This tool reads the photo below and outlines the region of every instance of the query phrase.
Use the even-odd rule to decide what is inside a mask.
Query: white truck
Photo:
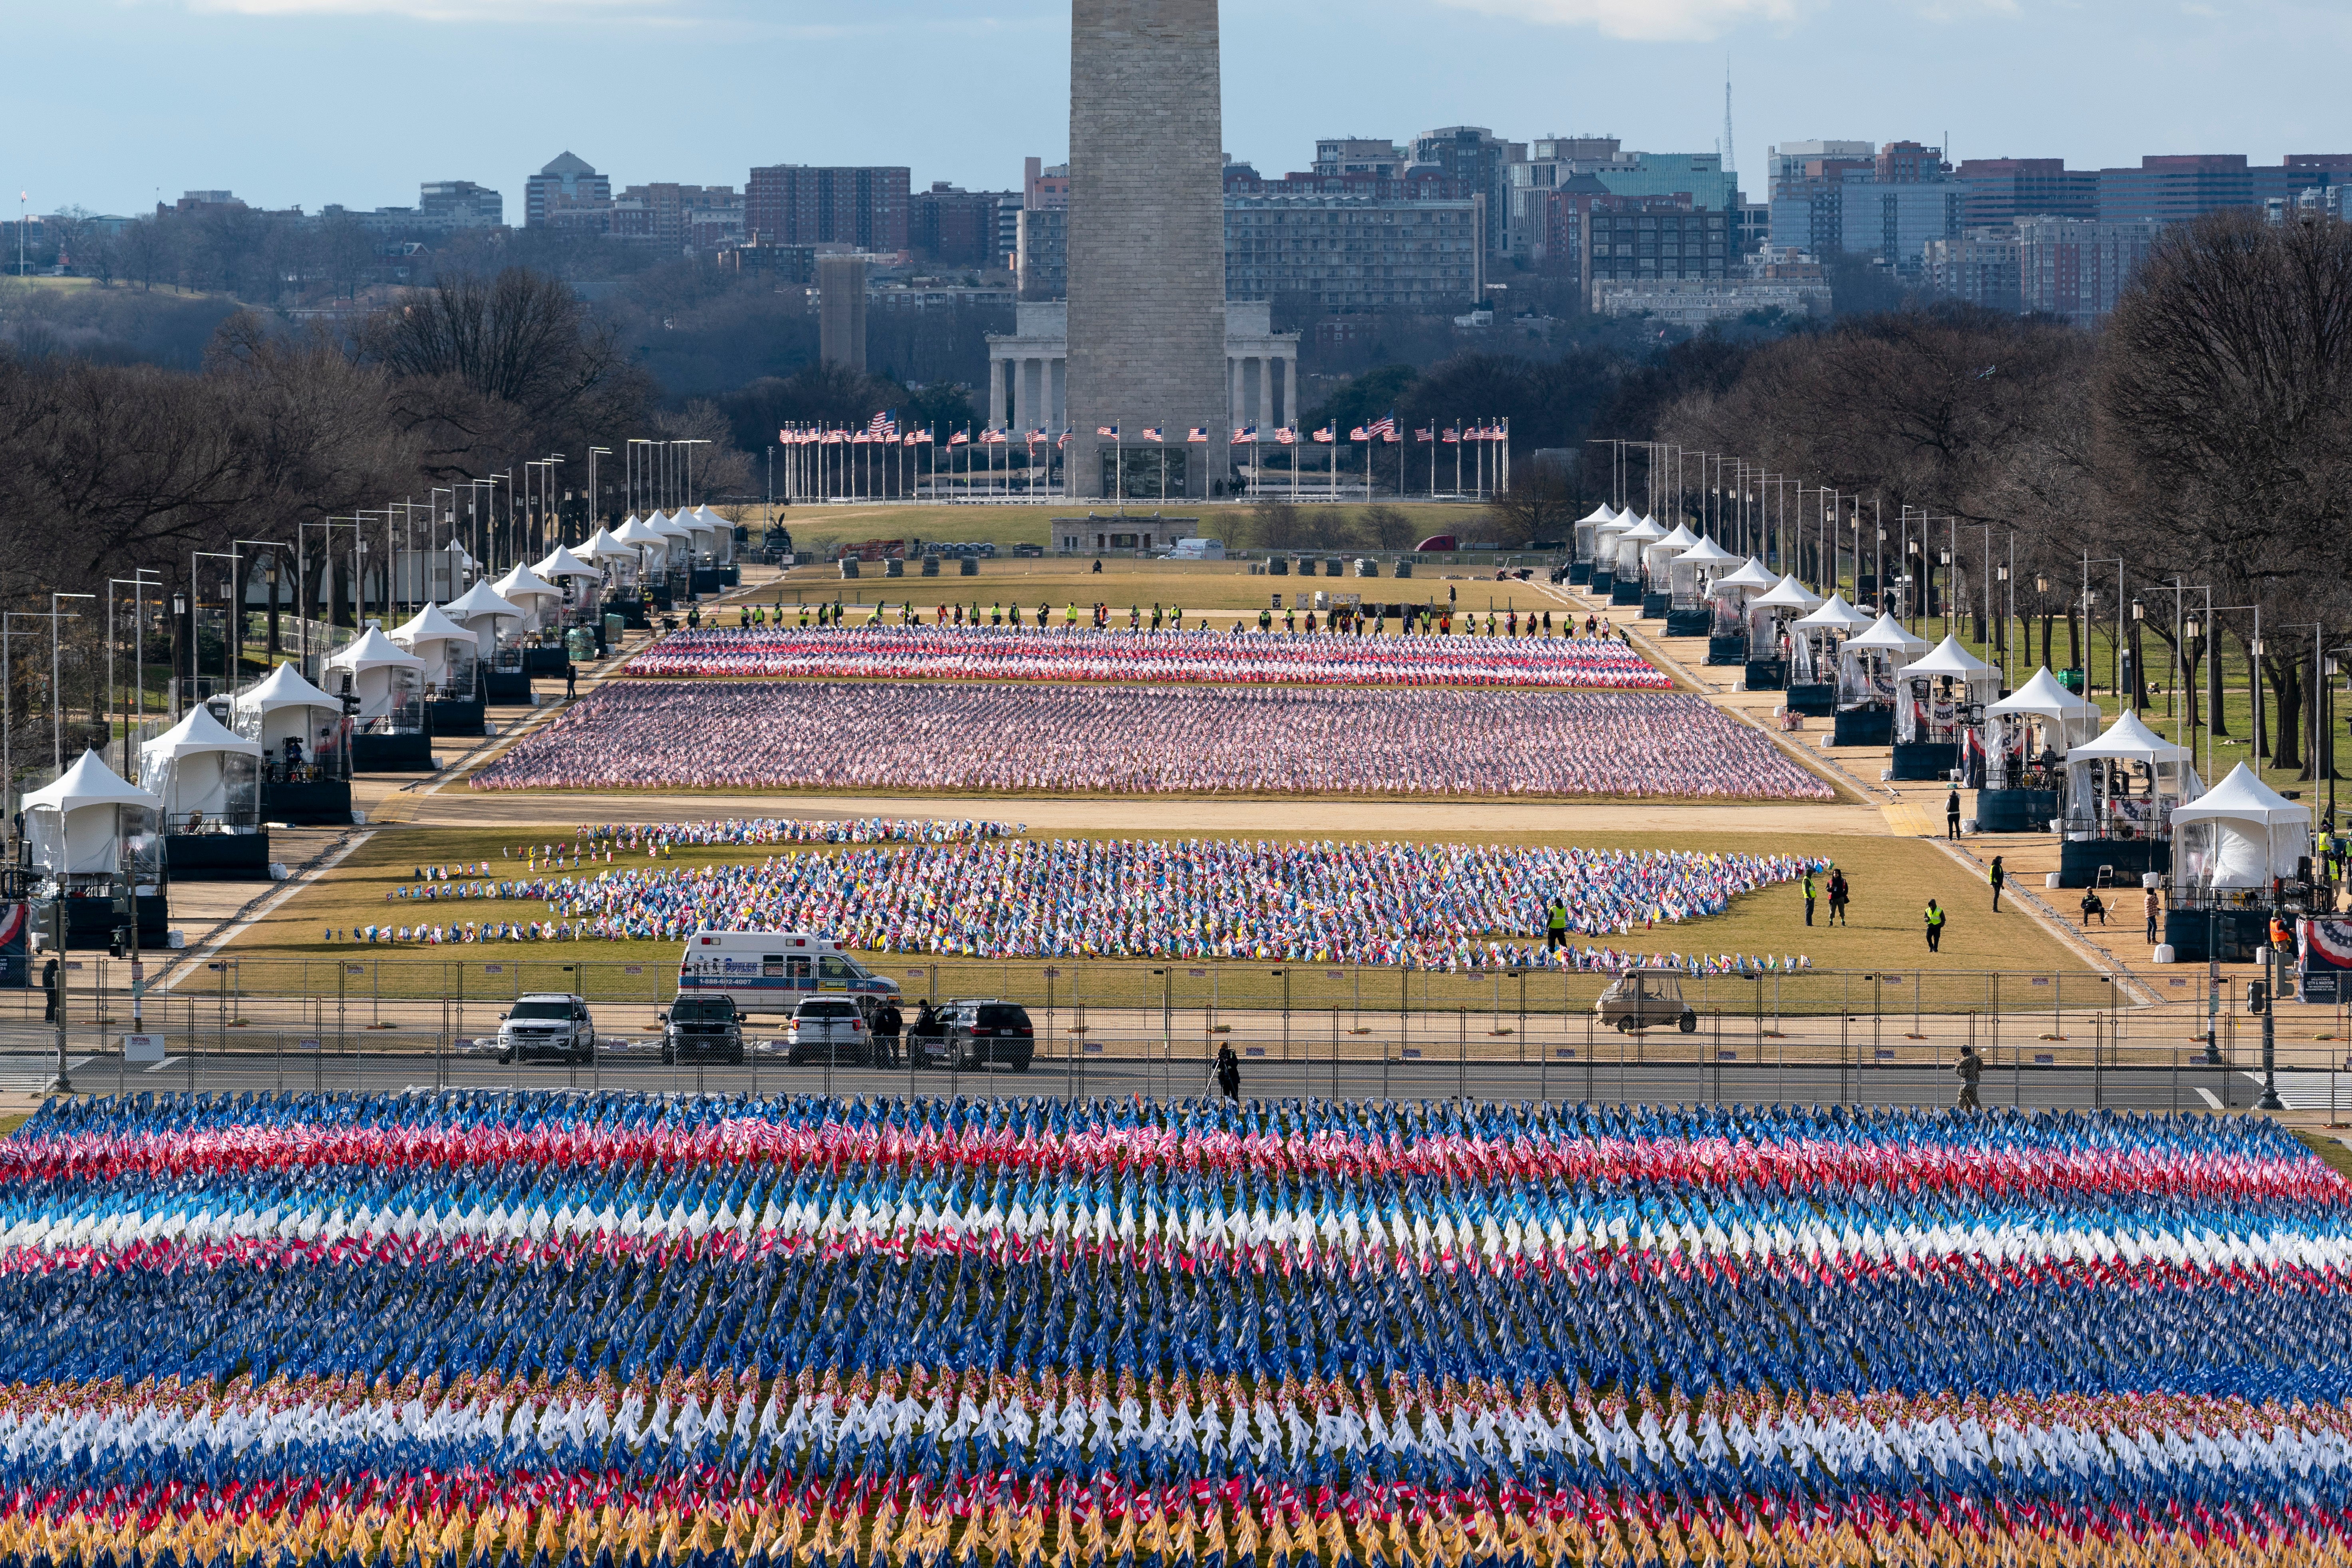
[[[834,940],[809,932],[700,930],[687,938],[677,984],[680,996],[723,995],[731,999],[739,1012],[793,1014],[803,998],[824,994],[847,994],[864,1006],[901,994],[898,983],[872,972],[842,952]]]

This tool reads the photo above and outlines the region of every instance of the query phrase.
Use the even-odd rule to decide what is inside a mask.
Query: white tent
[[[388,634],[391,641],[423,661],[422,680],[461,701],[470,695],[474,683],[473,668],[479,646],[477,634],[451,619],[437,605],[428,605],[415,616]]]
[[[121,870],[127,857],[137,868],[151,868],[156,858],[154,815],[163,808],[161,796],[121,780],[94,751],[88,751],[54,783],[23,796],[24,835],[31,866],[50,878],[111,875]]]
[[[2189,762],[2193,757],[2193,748],[2168,742],[2152,731],[2136,715],[2126,711],[2095,738],[2069,749],[2066,760],[2112,760],[2168,763]]]
[[[494,649],[501,618],[520,625],[528,617],[525,609],[500,595],[488,582],[478,582],[465,595],[445,607],[448,617],[476,635],[478,654],[487,655]]]
[[[1843,638],[1867,629],[1874,624],[1870,616],[1857,609],[1843,599],[1842,592],[1833,591],[1832,595],[1811,611],[1793,623],[1794,626],[1810,631],[1830,632]]]
[[[139,747],[142,779],[160,797],[167,822],[184,831],[194,815],[201,813],[205,822],[220,828],[249,828],[258,822],[259,743],[239,737],[218,722],[206,706],[197,705],[177,725]]]
[[[1635,527],[1639,521],[1629,508],[1607,522],[1597,524],[1594,532],[1593,567],[1596,573],[1608,572],[1613,574],[1619,552],[1617,543],[1623,534]]]
[[[1685,524],[1678,523],[1669,533],[1640,548],[1644,586],[1650,592],[1669,592],[1671,584],[1671,562],[1699,542],[1699,536],[1692,532]]]
[[[539,575],[551,582],[560,583],[566,579],[591,581],[602,580],[603,573],[565,547],[558,545],[544,558],[530,568]]]
[[[674,573],[688,570],[697,563],[698,552],[693,531],[681,521],[683,512],[666,517],[656,510],[647,521],[647,526],[670,542],[671,550],[667,559],[669,569]]]
[[[1898,690],[1908,697],[1897,705],[1897,741],[1958,742],[1970,721],[1969,708],[1991,702],[1999,692],[2000,670],[1969,654],[1953,636],[1948,636],[1931,650],[1897,673]]]
[[[2294,878],[2312,849],[2312,817],[2309,808],[2282,797],[2241,763],[2219,784],[2197,800],[2171,812],[2175,838],[2175,886],[2202,892],[2265,889],[2273,878]]]
[[[1882,613],[1866,630],[1846,639],[1844,650],[1890,655],[1898,658],[1903,664],[1913,662],[1927,651],[1929,645],[1923,639],[1911,633],[1889,614]]]
[[[1871,705],[1893,705],[1896,693],[1896,670],[1924,656],[1929,646],[1884,612],[1867,628],[1845,638],[1839,647],[1838,701],[1841,708],[1854,709]]]
[[[1580,520],[1574,525],[1573,546],[1575,561],[1590,563],[1596,559],[1595,549],[1598,530],[1617,521],[1618,515],[1605,500],[1595,508],[1593,512]]]
[[[269,677],[234,699],[232,715],[235,732],[260,742],[266,755],[291,742],[294,751],[281,753],[282,760],[326,768],[330,776],[341,776],[345,770],[345,711],[340,700],[305,679],[291,662],[281,664]]]
[[[2096,837],[2168,837],[2179,808],[2203,795],[2202,782],[2194,770],[2192,749],[2166,741],[2130,712],[2125,712],[2095,739],[2074,745],[2065,753],[2067,785],[2066,827],[2070,835]]]
[[[1652,542],[1665,538],[1668,531],[1654,519],[1645,516],[1632,527],[1615,535],[1613,568],[1618,580],[1638,579],[1641,574],[1644,548]]]
[[[1780,657],[1780,637],[1784,625],[1817,608],[1823,601],[1789,574],[1765,591],[1748,598],[1745,605],[1751,658],[1767,659]]]
[[[2046,750],[2065,752],[2090,740],[2103,713],[2097,705],[2066,689],[2044,666],[2014,693],[1988,706],[1987,714],[2039,721],[2043,728]]]
[[[1837,645],[1845,637],[1868,627],[1872,619],[1848,604],[1835,589],[1828,599],[1790,624],[1791,641],[1791,668],[1790,678],[1791,684],[1809,684],[1825,681],[1832,673]]]
[[[666,574],[668,553],[674,542],[667,534],[633,515],[611,534],[612,539],[624,545],[644,547],[644,574],[649,578]]]
[[[1672,559],[1669,567],[1670,590],[1675,607],[1696,607],[1706,595],[1716,577],[1736,566],[1742,560],[1710,540],[1702,538]]]
[[[603,571],[608,582],[617,587],[633,587],[640,578],[644,546],[622,541],[613,532],[601,526],[581,548],[579,555]]]
[[[698,540],[708,539],[699,546],[710,552],[716,563],[723,565],[733,560],[734,525],[709,509],[707,504],[698,504],[688,519],[689,527],[695,531]]]
[[[1706,593],[1714,608],[1710,637],[1748,637],[1745,605],[1758,595],[1775,586],[1777,580],[1754,556],[1735,570],[1713,575]]]
[[[371,626],[363,636],[336,652],[327,662],[329,671],[351,673],[350,691],[359,701],[356,718],[364,728],[413,731],[422,729],[421,693],[426,660],[402,648],[380,629]]]
[[[562,600],[562,588],[541,576],[530,567],[518,565],[491,584],[495,592],[524,611],[524,628],[530,629],[549,624],[560,611]]]

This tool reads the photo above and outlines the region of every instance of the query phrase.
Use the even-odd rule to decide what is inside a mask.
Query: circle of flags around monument
[[[2329,1563],[2346,1560],[2352,1445],[2347,1185],[2273,1123],[2231,1118],[1285,1102],[1238,1105],[423,1093],[54,1101],[0,1149],[0,1560],[31,1568],[1562,1568],[1597,1563]]]

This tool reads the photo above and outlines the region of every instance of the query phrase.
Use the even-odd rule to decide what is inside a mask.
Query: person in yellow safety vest
[[[1927,902],[1924,913],[1925,931],[1927,950],[1932,952],[1940,952],[1940,941],[1948,916],[1932,897]]]
[[[1568,927],[1568,916],[1563,900],[1556,894],[1549,903],[1547,914],[1547,951],[1556,951],[1564,946]]]
[[[1814,872],[1809,866],[1803,874],[1801,887],[1804,904],[1805,924],[1809,927],[1813,926],[1817,892],[1817,889]]]

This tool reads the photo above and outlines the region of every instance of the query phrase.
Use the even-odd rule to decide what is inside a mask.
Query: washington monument
[[[1217,0],[1074,0],[1067,244],[1068,353],[1066,388],[1071,492],[1087,498],[1112,495],[1112,440],[1097,430],[1116,425],[1129,483],[1138,495],[1158,495],[1160,458],[1183,465],[1181,494],[1199,499],[1229,462],[1219,35]],[[1186,442],[1192,427],[1205,428],[1207,443]],[[1163,430],[1164,446],[1143,438],[1152,426]]]

